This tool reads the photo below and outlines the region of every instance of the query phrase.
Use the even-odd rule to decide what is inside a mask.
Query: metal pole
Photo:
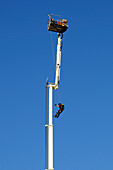
[[[53,89],[53,87],[50,83],[49,88],[49,118],[48,133],[48,169],[50,170],[54,170],[53,167],[53,126],[52,121],[53,117],[52,112],[52,97],[53,93],[52,95]]]
[[[59,88],[58,87],[60,79],[60,69],[61,61],[61,57],[62,43],[62,36],[61,38],[60,34],[58,34],[58,40],[57,49],[57,53],[56,66],[56,71],[55,84],[55,90]]]
[[[45,93],[46,91],[45,100],[45,170],[47,170],[47,85],[46,88]]]

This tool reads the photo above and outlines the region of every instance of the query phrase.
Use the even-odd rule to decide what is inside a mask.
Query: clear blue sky
[[[47,30],[48,14],[53,13],[61,15],[69,20],[69,30],[64,34],[63,43],[61,75],[61,79],[59,91],[60,95],[60,99],[65,105],[65,110],[59,118],[54,120],[54,168],[57,170],[113,170],[113,0],[85,0],[56,1],[20,0],[5,0],[0,2],[0,170],[44,170],[44,124],[45,88],[46,78],[49,77],[49,82],[54,82],[54,64],[52,54],[52,49],[50,33]],[[54,50],[56,50],[57,36],[54,32],[53,34]],[[57,90],[54,95],[54,103],[59,103]],[[53,109],[55,115],[56,108]]]

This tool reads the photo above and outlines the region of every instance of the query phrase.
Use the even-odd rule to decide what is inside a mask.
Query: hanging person
[[[64,104],[59,103],[58,105],[55,104],[56,107],[59,107],[59,109],[54,117],[58,118],[63,111],[64,109]]]

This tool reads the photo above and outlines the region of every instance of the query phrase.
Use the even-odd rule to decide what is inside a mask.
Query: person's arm
[[[55,104],[56,107],[58,107],[60,106]]]

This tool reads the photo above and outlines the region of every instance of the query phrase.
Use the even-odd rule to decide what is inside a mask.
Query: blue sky
[[[60,170],[64,169],[79,170],[113,170],[113,0],[78,1],[74,0],[66,1],[39,1],[33,0],[24,1],[5,0],[0,2],[0,170],[33,170],[44,169],[44,124],[45,88],[46,78],[49,77],[49,82],[54,82],[54,65],[50,32],[47,31],[48,14],[52,13],[61,15],[69,20],[69,29],[64,33],[63,42],[61,75],[60,88],[59,86],[60,101],[65,104],[65,110],[59,118],[54,120],[54,168]],[[52,34],[55,52],[56,54],[57,33]],[[58,91],[54,91],[54,103],[59,103]],[[57,109],[55,107],[52,112],[56,113]]]

